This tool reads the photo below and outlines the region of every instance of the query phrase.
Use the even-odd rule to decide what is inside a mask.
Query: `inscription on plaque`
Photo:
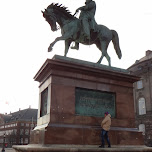
[[[115,115],[115,104],[116,94],[111,92],[105,92],[94,90],[78,88],[76,88],[75,91],[75,114],[79,115],[88,116],[93,116],[104,117],[104,113],[108,111],[114,119]]]

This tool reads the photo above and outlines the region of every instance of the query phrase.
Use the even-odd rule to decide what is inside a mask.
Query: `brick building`
[[[4,134],[5,136],[5,144],[7,147],[11,147],[12,145],[27,144],[29,143],[30,135],[30,131],[36,126],[37,120],[37,109],[33,109],[29,108],[28,109],[20,110],[16,112],[8,114],[0,114],[0,144],[1,148],[4,140]]]
[[[135,109],[136,119],[136,123],[139,128],[140,131],[142,129],[145,140],[145,144],[149,146],[152,146],[152,51],[148,50],[147,52],[146,50],[146,55],[142,58],[140,60],[136,60],[136,62],[130,67],[128,69],[130,72],[130,74],[134,74],[140,77],[140,81],[134,83],[134,95]]]

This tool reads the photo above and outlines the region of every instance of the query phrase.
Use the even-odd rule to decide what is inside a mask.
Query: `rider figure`
[[[96,10],[96,3],[92,0],[86,0],[85,5],[85,6],[80,7],[76,10],[76,14],[79,10],[81,11],[79,19],[81,20],[83,28],[83,34],[85,39],[90,40],[90,29],[94,29],[92,30],[96,31],[96,23],[94,18]],[[78,49],[79,45],[77,42],[74,47],[70,47],[73,49]]]

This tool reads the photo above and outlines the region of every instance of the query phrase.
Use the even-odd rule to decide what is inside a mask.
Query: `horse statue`
[[[97,32],[91,31],[90,32],[90,40],[84,39],[82,34],[81,21],[69,12],[66,7],[63,6],[58,4],[53,4],[49,5],[45,11],[42,11],[44,17],[51,27],[52,32],[53,31],[57,31],[58,30],[57,23],[58,23],[61,29],[61,33],[62,35],[61,37],[57,37],[50,45],[48,49],[48,52],[52,51],[53,47],[55,43],[61,40],[64,40],[65,42],[65,49],[64,56],[66,56],[68,52],[71,42],[80,43],[87,45],[96,44],[97,48],[103,53],[97,63],[101,63],[103,57],[107,57],[106,58],[108,62],[109,66],[111,66],[111,61],[110,57],[107,52],[107,49],[110,42],[112,40],[116,53],[119,59],[121,59],[122,56],[121,51],[119,45],[119,38],[117,33],[115,30],[111,30],[106,27],[106,26],[97,24],[97,28],[98,30]]]

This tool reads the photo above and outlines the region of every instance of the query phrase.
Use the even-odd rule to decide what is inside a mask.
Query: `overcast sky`
[[[84,4],[85,0],[9,0],[1,0],[0,3],[0,68],[1,72],[0,77],[0,113],[8,113],[16,111],[20,108],[23,109],[28,108],[30,104],[32,108],[38,108],[38,94],[39,96],[38,82],[35,82],[33,78],[47,58],[52,58],[55,54],[62,55],[64,54],[64,43],[63,41],[56,43],[52,52],[48,53],[47,50],[49,45],[56,37],[61,35],[60,31],[56,32],[52,32],[49,25],[42,16],[41,10],[44,10],[47,6],[53,2],[62,4],[67,7],[68,7],[73,15],[76,9]],[[119,60],[111,42],[108,48],[108,52],[111,57],[112,66],[120,68],[126,69],[136,61],[144,56],[146,50],[152,50],[152,0],[95,0],[97,6],[95,18],[98,24],[102,24],[118,32],[122,54],[122,59]],[[94,46],[86,46],[80,45],[79,51],[70,49],[67,56],[74,58],[96,63],[100,57],[101,52]],[[107,65],[107,61],[104,59],[102,63]]]

